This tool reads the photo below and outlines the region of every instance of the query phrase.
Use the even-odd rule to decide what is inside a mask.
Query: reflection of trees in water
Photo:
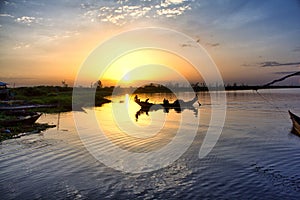
[[[163,110],[164,113],[169,113],[169,111],[173,109],[176,113],[180,113],[185,110],[189,110],[193,111],[195,117],[198,117],[198,109],[192,106],[188,107],[166,107],[158,105],[154,105],[149,108],[142,108],[136,112],[135,117],[136,117],[136,121],[138,121],[138,119],[141,115],[146,114],[148,116],[149,116],[149,112],[157,111],[159,110]]]

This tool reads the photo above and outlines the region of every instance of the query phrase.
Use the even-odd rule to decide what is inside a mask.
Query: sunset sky
[[[87,1],[79,0],[34,0],[12,1],[0,1],[0,70],[0,80],[17,86],[26,85],[61,85],[61,81],[66,80],[71,86],[81,65],[89,55],[98,45],[116,35],[136,28],[147,27],[156,27],[169,28],[183,33],[192,38],[205,48],[218,67],[225,83],[262,84],[274,79],[300,70],[300,0],[265,0],[261,1],[255,0],[161,0],[111,0],[91,0]],[[187,65],[181,60],[161,52],[143,51],[129,54],[127,58],[119,58],[104,79],[118,79],[118,73],[129,70],[132,65],[152,64],[147,60],[163,58],[161,62],[167,66],[177,68],[187,76],[191,76],[192,71],[187,72],[183,66]],[[178,49],[194,48],[192,41],[178,41]],[[143,76],[144,80],[166,79],[166,81],[172,81],[170,77],[160,76]],[[287,84],[300,84],[299,77],[295,77],[285,82]],[[95,80],[87,78],[87,86]],[[126,42],[134,44],[135,40]],[[141,34],[141,38],[146,36]]]

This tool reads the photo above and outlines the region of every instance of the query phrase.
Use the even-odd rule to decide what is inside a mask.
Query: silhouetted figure
[[[169,100],[168,100],[164,98],[163,103],[164,105],[168,105],[169,104]]]
[[[136,98],[134,98],[136,102],[140,102],[140,100],[136,94],[135,97]]]
[[[136,112],[135,116],[136,118],[136,122],[138,122],[138,120],[139,116],[145,113],[148,117],[149,116],[149,112],[148,114],[149,110],[145,110],[141,109],[140,110]]]

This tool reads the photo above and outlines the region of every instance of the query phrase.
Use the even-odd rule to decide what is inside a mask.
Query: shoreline
[[[19,107],[33,112],[50,113],[58,113],[69,112],[74,110],[72,99],[72,94],[73,88],[69,88],[44,86],[36,86],[38,87],[16,88],[11,89],[14,95],[14,100],[11,101],[22,105]],[[20,124],[12,126],[0,126],[0,143],[5,140],[10,139],[16,137],[20,134],[24,135],[34,133],[38,133],[45,130],[49,128],[53,128],[53,126],[48,124],[43,124],[35,123],[30,126],[24,126]],[[172,93],[172,91],[167,88],[160,86],[158,90],[155,86],[151,87],[147,87],[139,88],[138,89],[132,88],[116,88],[117,92],[121,94],[124,93],[140,94],[142,93],[146,94],[157,93]],[[103,88],[99,89],[91,88],[83,88],[83,95],[85,94],[84,92],[89,92],[92,90],[96,90],[95,94],[95,105],[93,106],[99,107],[106,103],[110,103],[112,101],[104,97],[111,96],[114,88],[110,87],[111,88]],[[225,91],[243,91],[250,90],[271,89],[295,89],[300,88],[300,86],[271,86],[264,88],[256,86],[235,86],[231,87],[227,87]],[[9,106],[11,106],[11,110],[15,109],[13,104],[6,107],[3,106],[3,102],[9,103],[9,101],[1,101],[0,104],[5,110],[1,111],[0,112],[4,112],[9,110]],[[83,102],[79,102],[78,107],[78,111],[82,111],[79,109],[87,105]],[[186,92],[191,91],[184,88],[179,88],[178,92]],[[206,92],[209,90],[201,90],[198,92]],[[43,105],[48,105],[51,104],[52,106],[47,106],[43,107]],[[5,120],[4,118],[0,120]],[[30,93],[31,95],[27,94]]]

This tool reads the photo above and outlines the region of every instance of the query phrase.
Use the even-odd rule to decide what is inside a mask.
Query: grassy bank
[[[15,88],[11,89],[11,95],[14,100],[22,100],[23,105],[33,104],[46,105],[54,105],[50,108],[39,108],[38,111],[49,113],[64,112],[72,110],[72,96],[73,88],[68,87],[50,86],[38,86],[34,87],[25,87]],[[102,89],[97,89],[95,96],[95,105],[100,106],[104,103],[111,102],[104,97],[111,95],[113,89],[107,88]],[[96,89],[88,88],[81,89],[87,93],[88,93]],[[83,101],[82,103],[83,107],[84,105]]]
[[[72,110],[72,102],[73,88],[68,87],[50,86],[37,86],[35,87],[28,87],[12,88],[10,89],[11,101],[7,102],[1,102],[2,106],[13,106],[36,105],[51,105],[51,107],[30,109],[30,111],[35,111],[39,112],[48,113],[67,112]],[[8,126],[0,126],[0,142],[4,140],[13,138],[20,137],[27,134],[38,133],[45,130],[49,128],[56,127],[53,125],[36,123],[31,125],[15,124]],[[106,97],[111,95],[113,88],[100,88],[96,90],[95,95],[95,106],[100,106],[111,101],[104,97]],[[95,91],[95,89],[91,88],[80,88],[80,96],[78,104],[79,108],[86,106],[86,102],[84,102],[85,96],[90,94]],[[12,117],[8,115],[6,115],[4,111],[0,113],[0,121],[7,121],[12,120]]]

